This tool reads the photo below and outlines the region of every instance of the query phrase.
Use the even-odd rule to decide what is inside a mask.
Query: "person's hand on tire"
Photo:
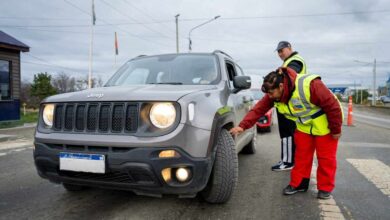
[[[239,127],[235,127],[229,130],[230,134],[235,135],[241,134],[244,130],[243,128]]]

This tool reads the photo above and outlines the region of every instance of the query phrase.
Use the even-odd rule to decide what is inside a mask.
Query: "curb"
[[[14,135],[10,135],[0,134],[0,142],[12,141],[18,139],[18,136]]]
[[[4,128],[0,129],[0,132],[3,131],[15,130],[24,129],[35,128],[37,124],[35,123],[25,123],[24,126],[21,126],[9,128]]]

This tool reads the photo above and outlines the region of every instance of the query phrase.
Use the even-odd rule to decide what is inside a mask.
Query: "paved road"
[[[239,155],[239,184],[232,198],[227,204],[219,205],[210,205],[198,198],[192,199],[179,199],[173,196],[169,196],[162,199],[138,196],[130,192],[98,189],[92,189],[77,193],[68,193],[60,185],[56,185],[40,178],[36,173],[32,158],[32,150],[31,139],[19,140],[15,143],[0,143],[0,219],[319,219],[325,215],[325,220],[333,216],[342,219],[390,219],[390,130],[356,122],[355,127],[343,127],[344,134],[339,144],[337,182],[333,199],[324,204],[315,198],[315,171],[312,175],[312,189],[306,193],[302,193],[288,197],[282,195],[281,190],[289,182],[289,172],[273,172],[269,169],[278,159],[280,153],[277,129],[275,124],[272,133],[258,134],[258,153],[254,155]]]
[[[354,105],[353,108],[353,120],[361,123],[368,124],[387,129],[390,129],[390,108],[374,108],[358,105]],[[343,106],[345,117],[346,121],[347,119],[348,109],[346,104],[343,105]]]

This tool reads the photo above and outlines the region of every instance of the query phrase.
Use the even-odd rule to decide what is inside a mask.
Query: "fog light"
[[[181,181],[179,182],[183,182],[187,181],[190,175],[190,171],[186,168],[178,168],[176,171],[176,176],[177,180]]]
[[[163,169],[161,173],[163,178],[165,182],[169,182],[171,179],[171,168],[167,168]]]
[[[174,150],[164,150],[159,153],[159,158],[169,158],[176,157],[180,157],[180,154]]]

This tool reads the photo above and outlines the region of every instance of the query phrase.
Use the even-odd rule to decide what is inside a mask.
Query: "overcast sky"
[[[188,33],[191,28],[217,15],[222,17],[192,32],[193,52],[210,52],[217,49],[227,52],[241,65],[246,73],[264,75],[282,64],[274,49],[280,40],[289,40],[293,46],[306,60],[309,72],[319,74],[327,84],[348,83],[356,83],[371,86],[373,79],[373,60],[377,59],[377,85],[383,85],[390,75],[390,1],[386,0],[308,0],[302,1],[280,0],[242,0],[238,1],[226,0],[213,1],[185,0],[95,0],[96,24],[94,28],[93,64],[94,74],[106,80],[114,73],[114,32],[118,32],[119,52],[117,59],[117,67],[132,58],[141,54],[147,55],[176,52],[174,15],[179,14],[180,52],[188,52]],[[1,0],[0,5],[0,29],[30,46],[30,52],[22,54],[22,80],[31,80],[35,73],[47,71],[52,74],[64,72],[77,76],[86,76],[88,72],[88,60],[90,39],[91,7],[91,0],[16,0]],[[359,63],[353,60],[372,63]]]

